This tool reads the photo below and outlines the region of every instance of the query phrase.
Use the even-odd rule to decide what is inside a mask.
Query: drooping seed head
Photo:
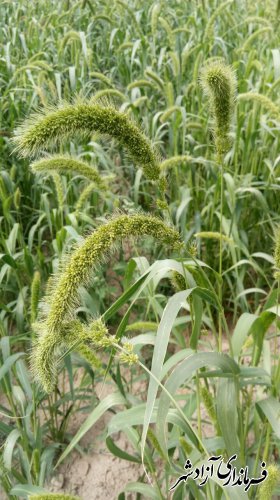
[[[110,220],[101,226],[91,235],[86,238],[81,246],[76,249],[62,267],[56,279],[52,279],[48,286],[48,295],[45,300],[41,321],[33,327],[39,333],[38,340],[33,349],[31,360],[34,374],[41,382],[47,393],[53,390],[57,375],[57,358],[62,348],[71,344],[77,343],[78,351],[80,344],[88,356],[88,348],[95,347],[100,347],[104,348],[112,346],[116,340],[114,336],[110,336],[106,327],[101,320],[95,320],[86,326],[73,318],[79,295],[79,288],[88,284],[94,270],[105,258],[117,243],[128,237],[136,238],[145,235],[152,236],[170,248],[181,249],[183,244],[180,240],[180,235],[172,228],[166,225],[161,219],[147,215],[137,214],[133,215],[121,215]],[[127,361],[136,362],[136,356],[132,352],[130,357]]]
[[[53,109],[49,109],[40,113],[34,115],[16,130],[14,139],[15,149],[23,156],[27,156],[34,155],[43,150],[61,143],[72,137],[81,136],[88,136],[95,132],[115,138],[128,152],[132,160],[138,165],[142,167],[146,177],[152,180],[158,179],[159,175],[159,164],[158,157],[149,140],[138,126],[129,118],[127,114],[116,109],[112,106],[103,106],[99,104],[82,101],[78,101],[73,104],[65,104]]]
[[[266,95],[260,94],[256,92],[245,92],[247,93],[242,93],[238,95],[237,101],[239,102],[244,101],[252,102],[253,103],[255,102],[265,109],[273,116],[279,119],[280,115],[280,109],[279,105],[277,105],[268,97]]]
[[[220,156],[227,152],[230,146],[230,143],[228,135],[230,127],[234,106],[236,87],[236,78],[232,68],[220,62],[215,62],[205,66],[201,73],[201,83],[205,93],[208,97],[215,122],[215,142],[217,151]]]
[[[20,205],[21,196],[21,192],[20,190],[18,186],[14,193],[13,199],[14,205],[17,211],[18,209],[19,211]]]
[[[35,380],[39,382],[47,393],[50,393],[54,388],[57,379],[58,363],[58,359],[65,349],[75,349],[96,368],[101,368],[101,363],[95,355],[92,349],[111,347],[115,341],[115,337],[108,334],[108,330],[100,318],[92,321],[89,325],[85,325],[78,320],[69,321],[68,323],[64,322],[60,329],[54,332],[48,329],[46,322],[42,321],[34,324],[33,329],[37,336],[37,341],[34,343],[30,359],[31,363],[31,367]]]
[[[80,160],[80,159],[65,155],[54,155],[52,156],[46,157],[34,162],[30,165],[31,169],[34,173],[49,173],[47,174],[57,173],[61,174],[65,173],[78,174],[82,176],[95,183],[97,187],[101,189],[105,189],[104,183],[97,169],[84,161]]]
[[[167,190],[168,186],[168,183],[166,178],[165,175],[162,175],[159,180],[158,186],[159,188],[160,193],[164,195]]]
[[[192,157],[188,155],[183,155],[179,156],[180,155],[172,157],[171,157],[161,162],[160,167],[161,171],[163,171],[177,167],[178,165],[182,165],[187,163],[191,163],[196,160]]]
[[[221,240],[227,243],[234,243],[233,239],[225,235],[218,232],[210,231],[200,231],[202,232],[195,233],[194,236],[195,238],[212,239],[217,240]]]
[[[156,202],[156,206],[161,210],[168,210],[169,206],[166,200],[162,199],[157,199]]]
[[[75,208],[75,214],[78,215],[81,211],[86,201],[90,196],[95,189],[96,191],[96,187],[97,187],[95,182],[92,182],[85,186],[85,187],[82,191],[76,203]]]
[[[114,246],[125,238],[132,237],[136,238],[144,235],[148,235],[152,236],[162,243],[172,248],[179,249],[183,246],[178,232],[164,223],[161,219],[147,215],[136,214],[134,215],[121,215],[110,220],[105,224],[101,225],[94,233],[86,238],[81,246],[74,251],[69,261],[59,276],[57,283],[49,298],[50,308],[47,320],[48,328],[53,331],[59,329],[61,324],[65,321],[69,321],[74,308],[77,303],[79,286],[87,286],[91,278],[93,269],[103,261]]]

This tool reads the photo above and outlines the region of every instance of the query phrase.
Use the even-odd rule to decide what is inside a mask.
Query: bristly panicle
[[[255,102],[260,103],[258,104],[272,114],[270,115],[274,116],[279,119],[280,115],[280,112],[279,105],[274,104],[274,102],[268,97],[266,95],[260,94],[256,92],[248,92],[246,93],[242,93],[238,95],[238,102],[244,101]]]
[[[89,325],[85,325],[78,320],[73,320],[63,324],[60,329],[55,332],[48,330],[47,323],[43,321],[33,324],[33,330],[38,336],[36,343],[34,343],[30,359],[31,361],[31,367],[35,380],[39,381],[46,392],[51,392],[55,385],[57,377],[57,371],[58,359],[65,349],[74,349],[78,352],[93,366],[103,372],[102,364],[95,355],[93,349],[111,347],[115,341],[115,336],[109,335],[107,328],[100,318],[92,321]]]
[[[176,271],[173,271],[171,277],[171,284],[176,293],[177,292],[185,290],[187,287],[186,280],[184,276],[180,273]]]
[[[31,369],[35,380],[41,383],[45,391],[49,393],[53,390],[56,381],[57,371],[55,360],[58,354],[61,350],[61,346],[63,341],[63,336],[57,332],[49,332],[45,323],[42,321],[32,325],[32,328],[37,337],[37,339],[33,346],[30,358]]]
[[[209,390],[205,387],[201,387],[200,391],[201,393],[201,397],[204,404],[206,410],[211,420],[217,428],[217,418],[214,400]]]
[[[38,307],[39,298],[40,294],[41,278],[39,271],[35,271],[32,282],[31,287],[31,321],[32,323],[36,320]]]
[[[127,114],[116,109],[112,106],[103,106],[99,104],[82,101],[78,101],[73,104],[65,104],[54,109],[50,109],[34,115],[21,126],[17,130],[13,141],[18,152],[23,156],[27,156],[36,154],[41,151],[60,143],[71,137],[79,135],[86,136],[96,132],[110,136],[118,141],[128,152],[132,160],[138,165],[142,167],[147,178],[153,180],[157,180],[160,172],[158,157],[149,140],[142,131],[141,128],[130,119]]]
[[[259,491],[258,500],[271,500],[273,496],[273,493],[275,488],[280,482],[280,469],[278,468],[276,464],[269,464],[266,469],[268,474],[266,479],[262,484],[260,487]]]
[[[71,314],[77,302],[79,286],[86,286],[89,282],[94,268],[104,260],[115,244],[121,242],[124,238],[148,235],[152,236],[162,243],[167,245],[171,248],[180,249],[182,246],[179,233],[175,230],[164,223],[161,219],[151,216],[139,214],[134,215],[121,215],[110,220],[106,223],[102,225],[91,235],[86,238],[81,246],[74,251],[69,261],[60,275],[55,288],[50,299],[50,309],[47,320],[48,328],[53,331],[58,329],[63,322],[71,319]]]
[[[230,141],[228,136],[234,107],[236,88],[236,78],[233,69],[219,61],[207,64],[201,73],[201,83],[205,93],[209,98],[211,108],[215,122],[215,126],[214,130],[215,136],[215,142],[218,155],[223,155],[230,149]]]
[[[31,169],[34,173],[46,173],[50,174],[57,173],[61,174],[64,173],[78,174],[88,179],[92,182],[94,182],[99,189],[105,189],[105,185],[101,176],[96,168],[81,160],[80,159],[65,155],[56,155],[52,156],[46,157],[34,162],[30,165]]]
[[[94,320],[88,325],[84,325],[73,318],[79,295],[79,287],[88,285],[94,270],[107,256],[117,243],[128,237],[152,236],[162,243],[174,249],[180,250],[183,246],[178,232],[164,223],[161,219],[152,216],[137,213],[133,215],[120,215],[113,218],[101,226],[85,239],[81,245],[77,247],[62,266],[61,270],[48,286],[48,293],[43,304],[40,322],[33,326],[34,332],[39,333],[37,342],[34,346],[31,357],[31,363],[34,375],[39,379],[47,392],[51,392],[55,384],[57,373],[57,355],[63,348],[76,347],[79,352],[87,358],[91,355],[89,349],[111,347],[116,341],[115,337],[108,335],[108,331],[101,319]],[[129,359],[121,359],[127,362],[136,362],[136,357],[131,351]]]
[[[137,363],[138,359],[138,355],[134,353],[132,344],[128,342],[126,342],[123,347],[124,349],[124,351],[120,354],[119,358],[122,363],[125,363],[130,365],[130,366]]]
[[[182,156],[177,156],[171,157],[161,162],[160,167],[162,171],[168,170],[178,166],[179,165],[193,162],[194,159],[191,156],[187,155],[180,155]]]

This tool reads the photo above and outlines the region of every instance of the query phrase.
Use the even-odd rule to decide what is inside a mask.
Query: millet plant
[[[252,487],[247,491],[225,486],[215,476],[201,489],[193,479],[181,484],[173,493],[173,499],[268,498],[279,493],[279,335],[279,286],[280,252],[278,195],[279,133],[279,57],[275,2],[217,2],[131,2],[131,7],[118,0],[113,3],[92,1],[62,2],[53,11],[23,2],[18,8],[7,1],[1,7],[5,53],[0,62],[6,88],[0,105],[7,126],[1,125],[0,142],[8,169],[0,173],[0,197],[3,206],[1,276],[6,303],[0,317],[0,384],[4,399],[1,403],[0,441],[0,483],[10,498],[75,498],[68,494],[47,493],[49,475],[75,449],[88,430],[109,410],[106,443],[109,451],[120,459],[139,464],[139,479],[124,486],[119,499],[130,493],[143,498],[169,498],[169,488],[183,472],[187,457],[198,468],[209,456],[222,454],[225,460],[237,453],[237,468],[248,466],[250,476],[258,477],[263,460],[269,476],[260,487]],[[10,155],[12,129],[38,103],[41,109],[17,128],[14,138],[17,152]],[[68,426],[74,411],[88,414],[74,437]],[[95,390],[96,382],[113,385],[114,392],[103,398]],[[115,439],[119,431],[125,436],[131,450],[121,449]],[[21,27],[30,19],[27,32],[11,30],[10,16]],[[140,392],[134,393],[134,382],[140,382]],[[27,353],[31,370],[23,363]]]
[[[160,218],[142,213],[117,215],[100,226],[67,256],[62,256],[59,273],[50,278],[45,299],[39,306],[39,318],[32,326],[36,337],[31,358],[32,371],[46,392],[54,391],[57,383],[57,361],[75,348],[96,370],[100,369],[96,349],[111,349],[110,361],[105,376],[109,373],[115,353],[120,350],[120,362],[127,362],[130,366],[138,363],[150,376],[146,404],[144,408],[142,436],[140,441],[141,461],[148,476],[158,497],[163,499],[166,494],[155,473],[154,456],[156,452],[168,466],[169,474],[174,474],[177,467],[171,460],[173,454],[169,448],[166,426],[171,403],[182,424],[176,430],[178,445],[182,445],[180,452],[182,459],[187,449],[189,456],[202,460],[221,450],[228,457],[236,452],[238,465],[244,467],[248,460],[254,473],[258,470],[260,460],[270,460],[271,417],[269,408],[278,404],[273,389],[270,396],[257,403],[256,408],[267,419],[264,450],[260,439],[256,449],[248,454],[247,441],[249,431],[262,425],[256,412],[251,410],[252,389],[266,373],[258,366],[265,331],[258,315],[248,322],[247,331],[240,327],[241,317],[234,332],[230,333],[223,305],[223,246],[229,243],[223,229],[224,191],[224,156],[231,149],[230,130],[235,103],[236,81],[233,70],[219,61],[207,63],[201,72],[201,82],[209,101],[214,122],[213,132],[217,158],[217,166],[220,170],[220,232],[200,232],[201,237],[213,239],[218,242],[219,266],[210,278],[198,260],[194,250],[184,247],[177,232]],[[176,282],[176,293],[169,299],[158,326],[150,370],[141,362],[131,343],[124,338],[127,319],[122,321],[115,335],[110,334],[105,324],[106,313],[86,324],[74,317],[79,303],[79,288],[88,287],[96,266],[103,262],[116,243],[127,237],[154,236],[164,245],[183,252],[181,260],[162,261],[163,272],[159,267],[154,275],[170,276],[172,282]],[[149,141],[136,125],[126,115],[111,106],[78,101],[72,105],[66,104],[33,117],[17,130],[14,141],[18,152],[32,155],[76,134],[90,134],[96,130],[117,139],[118,143],[127,149],[132,160],[142,168],[148,179],[157,180],[161,191],[165,191],[167,186],[163,176],[167,162],[179,162],[178,156],[161,163]],[[182,307],[190,309],[192,330],[189,346],[176,353],[181,362],[164,362],[174,320]],[[100,175],[89,166],[69,157],[54,156],[36,161],[31,168],[36,171],[52,171],[75,170],[101,183]],[[193,376],[196,380],[196,395],[198,430],[194,429],[187,415],[174,398],[177,388]],[[217,351],[199,352],[199,340],[203,323],[203,302],[218,312],[210,317],[214,327],[218,317]],[[215,430],[219,444],[209,448],[204,439],[200,403],[205,406]],[[248,334],[253,334],[252,347],[252,366],[245,369],[238,363]],[[220,480],[216,477],[206,488],[206,495],[212,498],[229,495],[226,487],[221,488]],[[160,392],[154,432],[151,426],[159,388]],[[279,367],[272,376],[272,386],[277,387]],[[226,334],[229,355],[224,353],[223,330]],[[218,379],[213,395],[210,383],[212,375]],[[60,458],[59,464],[74,445],[70,443]],[[189,489],[194,496],[197,487],[193,481]],[[150,281],[153,267],[145,275],[145,281]],[[270,312],[270,321],[265,326],[272,322],[276,313]],[[254,338],[254,326],[261,338]],[[121,415],[130,414],[129,406]],[[113,417],[110,427],[115,429]],[[157,206],[166,208],[163,202]],[[177,339],[182,341],[182,332]],[[133,286],[134,295],[138,287]],[[213,366],[217,370],[208,372]]]

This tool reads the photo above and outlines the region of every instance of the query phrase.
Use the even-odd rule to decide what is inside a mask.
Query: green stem
[[[197,395],[197,417],[198,431],[198,435],[201,440],[202,438],[201,419],[200,402],[200,389],[199,378],[197,374],[196,376]]]
[[[233,356],[233,350],[232,346],[231,337],[227,323],[223,308],[219,298],[218,296],[219,304],[220,308],[221,307],[220,315],[227,337],[229,343],[229,347],[231,356]],[[212,291],[215,296],[217,296],[215,288],[212,284],[207,275],[195,257],[189,252],[187,252],[187,257],[191,259],[197,266],[200,270],[208,285],[210,290]]]
[[[258,445],[258,447],[255,461],[253,473],[253,476],[255,476],[257,472],[257,467],[260,460],[260,455],[262,443],[264,432],[264,426],[262,426],[261,429],[261,433]]]
[[[222,158],[219,158],[219,162],[221,167],[220,180],[220,191],[221,195],[220,208],[220,230],[219,253],[219,273],[218,294],[219,300],[222,308],[222,295],[223,285],[222,274],[223,270],[222,261],[222,250],[223,252],[222,244],[223,246],[222,237],[223,232],[222,227],[222,223],[224,204],[224,163]],[[222,311],[219,311],[219,324],[218,328],[219,342],[219,352],[222,352],[222,319],[223,315]]]
[[[271,427],[269,423],[268,424],[266,434],[265,446],[263,456],[263,461],[266,463],[269,455],[269,450],[271,442],[271,438],[270,440],[271,434]]]
[[[243,442],[244,458],[246,455],[246,438],[249,427],[250,415],[251,410],[252,406],[251,407],[253,395],[253,385],[248,392],[248,398],[246,406],[245,416],[244,420],[245,420],[244,426],[244,430],[243,434],[244,438]]]

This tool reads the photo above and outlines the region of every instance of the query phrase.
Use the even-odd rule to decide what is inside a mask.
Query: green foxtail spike
[[[138,165],[142,167],[146,177],[152,180],[157,180],[160,172],[158,157],[149,140],[138,126],[130,119],[126,113],[120,111],[109,105],[105,106],[80,100],[73,104],[65,104],[53,109],[49,109],[32,116],[17,129],[14,139],[15,149],[23,156],[27,156],[36,154],[42,150],[61,143],[67,139],[78,135],[85,136],[89,136],[95,132],[115,138],[120,144],[126,148],[132,160]]]
[[[145,235],[152,236],[164,244],[178,250],[182,248],[182,244],[179,233],[160,219],[149,215],[139,214],[132,215],[119,215],[101,226],[89,236],[83,242],[71,255],[66,261],[61,263],[61,271],[51,281],[48,287],[48,293],[41,308],[42,312],[40,320],[33,328],[38,334],[38,340],[34,347],[31,358],[34,373],[48,392],[52,390],[56,377],[56,354],[61,345],[67,344],[67,326],[74,318],[75,308],[79,302],[79,287],[89,285],[94,269],[105,259],[115,246],[125,238],[130,237],[136,238]],[[74,334],[79,342],[91,342],[94,346],[105,347],[110,345],[113,339],[108,336],[107,328],[101,320],[94,320],[90,330],[85,329],[79,322],[74,325]]]
[[[214,132],[215,134],[215,141],[217,152],[219,156],[224,154],[230,149],[230,141],[228,136],[234,107],[236,87],[236,79],[233,70],[228,66],[220,62],[214,62],[205,66],[201,73],[201,83],[205,93],[209,98],[211,108],[215,122]]]

